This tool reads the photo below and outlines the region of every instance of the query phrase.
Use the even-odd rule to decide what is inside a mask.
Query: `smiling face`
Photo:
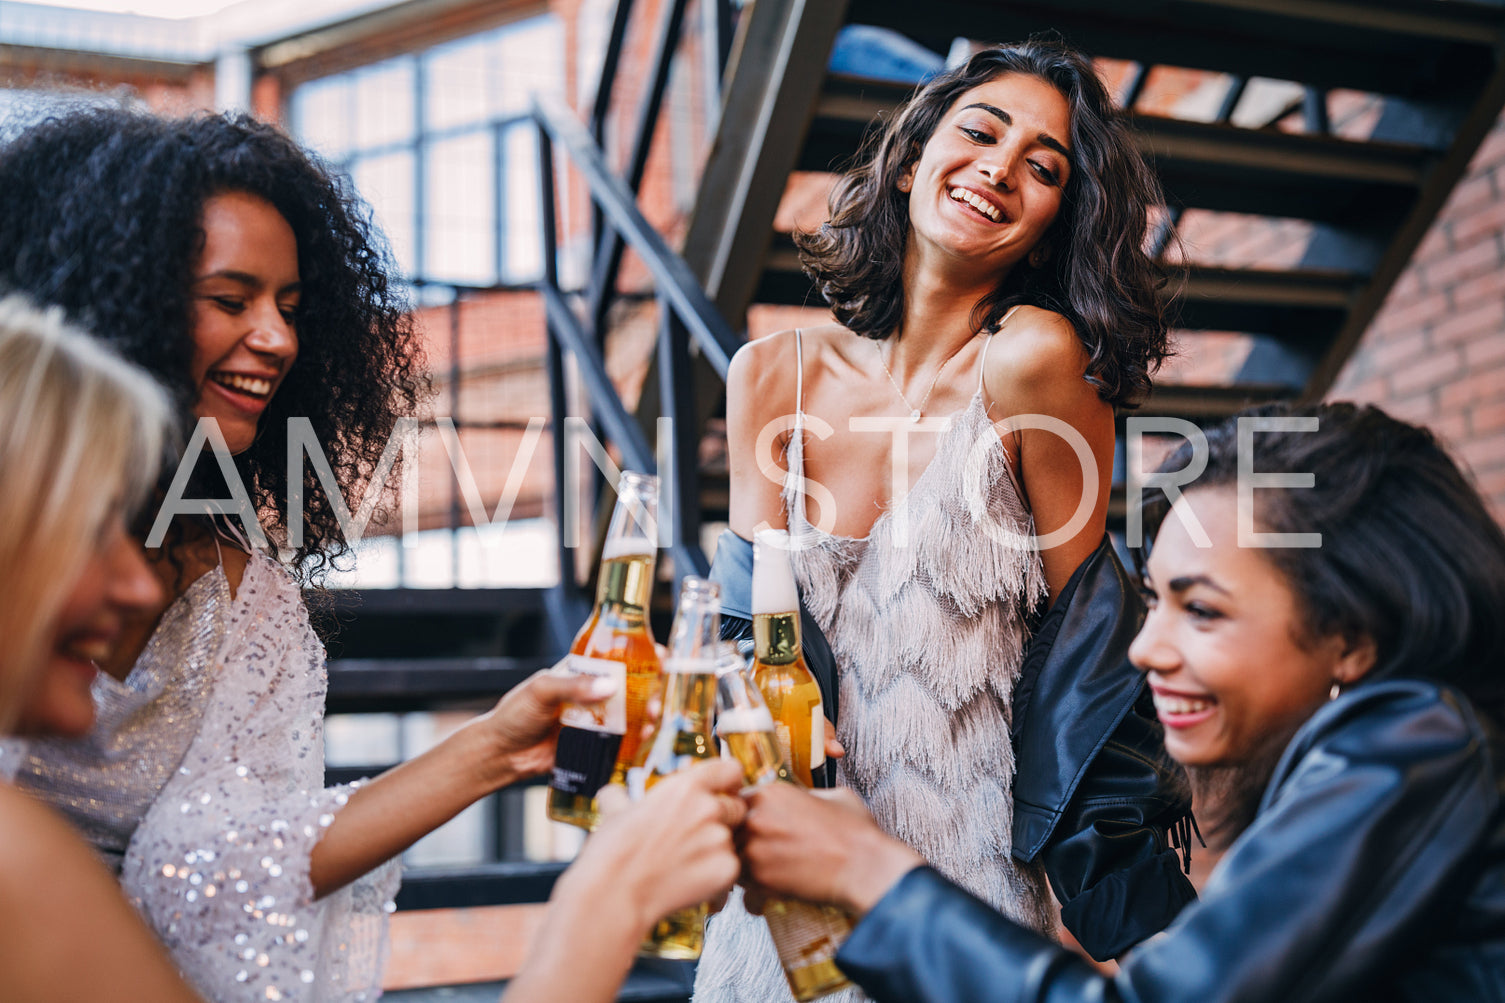
[[[259,419],[296,358],[299,346],[294,320],[299,300],[298,248],[291,226],[269,202],[248,193],[226,192],[205,200],[202,223],[206,241],[194,269],[190,323],[194,345],[191,374],[196,390],[195,415],[216,418],[231,453],[243,452],[255,439]]]
[[[1289,733],[1326,701],[1333,682],[1353,683],[1372,665],[1372,646],[1348,646],[1340,636],[1305,639],[1298,599],[1262,550],[1237,546],[1237,497],[1232,487],[1196,489],[1185,493],[1164,519],[1149,558],[1145,583],[1151,611],[1128,653],[1135,666],[1148,673],[1158,717],[1165,726],[1165,747],[1174,758],[1188,766],[1230,765],[1249,758],[1269,736]],[[1182,522],[1188,514],[1201,523],[1213,545],[1198,549]]]
[[[1069,148],[1071,115],[1067,99],[1048,81],[1022,74],[1005,74],[964,92],[946,112],[917,160],[900,179],[900,187],[908,191],[912,250],[933,249],[990,274],[1003,274],[1028,255],[1055,222],[1071,169]]]
[[[18,720],[17,732],[24,735],[82,735],[93,725],[94,711],[91,687],[98,671],[97,664],[109,659],[127,621],[160,607],[163,597],[162,586],[146,562],[141,546],[128,534],[122,516],[114,516],[91,551],[83,569],[58,614],[45,666],[37,677]]]

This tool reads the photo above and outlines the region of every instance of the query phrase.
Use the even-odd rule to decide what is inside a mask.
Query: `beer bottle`
[[[657,685],[662,669],[647,619],[655,567],[657,477],[625,470],[618,481],[616,502],[603,551],[594,610],[573,641],[565,666],[574,673],[607,676],[619,682],[616,693],[605,702],[605,711],[572,704],[563,709],[548,802],[548,817],[593,830],[599,820],[594,796],[608,781],[621,783],[636,754],[647,702]]]
[[[777,745],[788,770],[806,787],[817,787],[814,771],[824,766],[825,719],[820,688],[801,655],[799,601],[789,555],[789,534],[783,530],[765,530],[755,533],[751,607],[755,648],[752,675],[771,713]]]
[[[794,999],[805,1003],[850,985],[833,958],[851,930],[850,920],[840,909],[797,901],[768,899],[762,909]],[[800,783],[784,767],[784,756],[778,745],[776,723],[740,658],[735,656],[718,664],[717,689],[718,720],[716,730],[731,756],[741,764],[748,787],[778,781]]]
[[[717,757],[713,727],[720,614],[720,588],[714,581],[688,576],[683,581],[666,660],[664,664],[662,714],[651,736],[645,739],[637,762],[628,777],[628,789],[636,798],[662,778],[702,760]],[[650,956],[690,960],[698,959],[702,950],[707,907],[703,904],[678,910],[659,920],[644,942],[639,953]]]

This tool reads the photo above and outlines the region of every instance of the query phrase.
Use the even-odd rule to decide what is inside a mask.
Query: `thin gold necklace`
[[[926,393],[918,406],[912,406],[892,374],[883,356],[880,342],[874,340],[875,349],[879,357],[880,364],[904,406],[910,412],[909,419],[912,424],[921,420],[923,410],[927,404],[940,376],[950,362],[968,342],[964,342],[946,358],[936,372]]]

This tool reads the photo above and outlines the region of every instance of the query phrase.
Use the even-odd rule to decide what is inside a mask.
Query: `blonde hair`
[[[39,310],[19,294],[0,299],[0,572],[5,576],[0,598],[0,734],[13,726],[46,658],[56,620],[85,565],[112,520],[142,503],[150,494],[162,456],[170,405],[156,382],[90,336],[64,322],[60,309]]]

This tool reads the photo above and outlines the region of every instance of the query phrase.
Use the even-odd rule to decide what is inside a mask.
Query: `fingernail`
[[[592,697],[598,699],[608,697],[614,694],[618,688],[616,680],[609,677],[597,677],[590,683],[589,692]]]

